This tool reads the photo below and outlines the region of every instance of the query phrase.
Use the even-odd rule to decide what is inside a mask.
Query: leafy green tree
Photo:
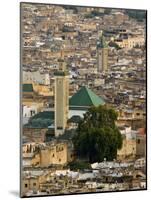
[[[92,107],[85,113],[84,117],[80,122],[78,126],[76,135],[73,138],[73,142],[78,156],[82,158],[88,158],[90,163],[102,161],[103,161],[105,157],[107,160],[113,160],[117,155],[117,150],[121,148],[122,146],[122,138],[121,134],[116,125],[115,122],[117,119],[117,113],[112,109],[105,106],[101,106],[97,107]]]

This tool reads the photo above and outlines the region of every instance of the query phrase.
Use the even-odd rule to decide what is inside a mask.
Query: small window
[[[59,162],[61,162],[61,159],[59,159]]]
[[[140,144],[140,139],[139,140],[138,138],[137,143]]]
[[[36,186],[36,183],[33,183],[33,186]]]
[[[59,151],[63,151],[64,149],[65,148],[61,147],[60,146]]]
[[[28,184],[25,184],[25,188],[29,187],[28,186]]]
[[[51,156],[54,157],[54,154]]]
[[[63,130],[63,127],[59,127],[58,125],[57,129],[59,130]]]

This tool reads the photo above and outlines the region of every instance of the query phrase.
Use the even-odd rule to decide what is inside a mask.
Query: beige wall
[[[146,154],[146,139],[145,135],[137,135],[136,139],[127,139],[129,140],[125,139],[123,141],[123,145],[121,150],[118,150],[117,154],[117,158],[120,159],[130,158],[139,157],[144,157]]]
[[[136,156],[139,157],[144,157],[146,154],[146,135],[139,135],[137,136],[136,145]]]
[[[146,116],[146,114],[144,110],[134,110],[131,112],[123,111],[119,111],[118,114],[118,118],[120,119],[124,118],[139,119],[144,119]]]
[[[32,98],[28,99],[30,98],[25,98],[25,96],[22,100],[22,104],[30,107],[31,106],[35,106],[36,107],[38,112],[39,112],[43,109],[44,105],[44,102],[40,101],[42,102],[35,102],[38,101]]]
[[[116,43],[122,48],[132,48],[136,46],[136,45],[141,46],[143,46],[145,41],[146,40],[142,37],[131,37],[133,38],[123,39],[123,40],[118,42],[117,40]]]
[[[34,87],[34,91],[41,95],[46,96],[53,96],[54,94],[53,90],[50,91],[50,90],[49,86],[44,85],[34,84],[33,87]]]
[[[132,139],[134,140],[131,139],[127,140],[128,139],[124,139],[123,142],[123,144],[122,149],[118,150],[117,154],[117,158],[119,159],[132,158],[136,156],[136,140]]]
[[[40,156],[41,160],[41,167],[45,167],[52,164],[58,164],[62,165],[67,164],[68,160],[68,149],[67,144],[61,143],[62,144],[57,144],[52,146],[49,148],[48,148],[41,150]]]
[[[50,163],[50,153],[49,149],[43,149],[45,150],[41,150],[40,155],[40,163],[41,167],[45,167],[49,165]]]
[[[40,164],[40,154],[38,153],[33,153],[33,156],[29,158],[27,157],[28,155],[28,153],[23,153],[23,161],[24,159],[27,163],[28,161],[28,166],[39,166]]]
[[[22,181],[21,189],[23,189],[21,191],[22,195],[23,195],[29,191],[31,190],[36,191],[40,190],[39,189],[39,178],[37,177],[30,178],[32,177],[28,178],[24,178]]]
[[[87,24],[89,23],[85,24],[87,23],[82,23],[84,24],[79,24],[80,28],[80,30],[96,30],[96,24],[92,23]]]
[[[39,128],[40,129],[36,128],[32,128],[24,127],[23,130],[23,135],[28,137],[31,141],[36,142],[44,142],[45,140],[45,135],[48,129],[41,128],[43,129]]]

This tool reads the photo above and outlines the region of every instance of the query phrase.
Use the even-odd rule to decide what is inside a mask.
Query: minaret
[[[60,135],[64,134],[67,124],[68,115],[69,105],[69,82],[68,73],[66,69],[66,66],[64,60],[63,52],[61,50],[61,57],[62,58],[58,59],[59,65],[59,70],[54,73],[55,77],[55,136],[57,137]]]
[[[103,33],[102,31],[99,37],[99,41],[97,43],[97,68],[98,72],[106,72],[108,69],[108,46],[105,41],[105,39],[103,35]]]

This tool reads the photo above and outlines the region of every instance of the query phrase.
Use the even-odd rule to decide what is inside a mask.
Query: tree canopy
[[[105,157],[108,160],[113,160],[117,155],[117,149],[120,149],[122,146],[122,138],[121,134],[116,125],[115,122],[117,119],[117,113],[112,109],[105,106],[100,106],[98,107],[92,107],[85,113],[84,117],[80,122],[78,126],[76,135],[74,136],[73,141],[77,154],[79,157],[84,158],[84,157],[88,158],[90,163],[103,161]]]

